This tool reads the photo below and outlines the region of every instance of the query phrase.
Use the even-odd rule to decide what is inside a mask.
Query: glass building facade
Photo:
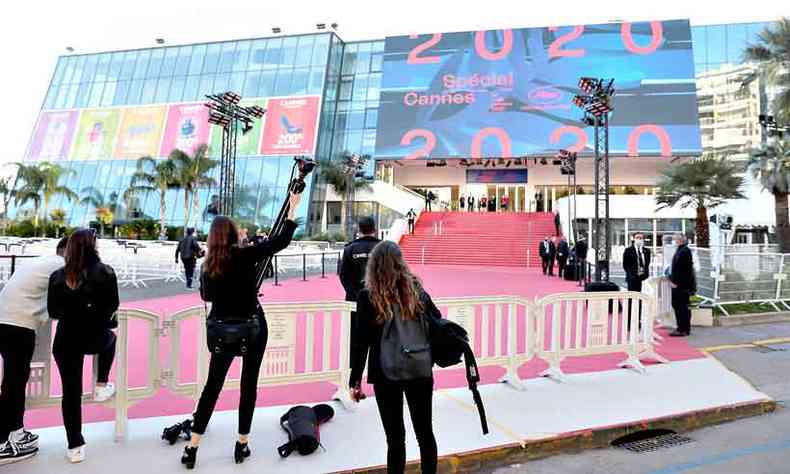
[[[75,110],[200,102],[206,94],[230,90],[238,92],[245,98],[320,96],[321,109],[318,115],[315,154],[319,159],[331,159],[347,151],[364,155],[374,155],[384,48],[384,40],[345,43],[332,32],[322,33],[60,57],[42,107],[44,111]],[[721,81],[734,84],[743,77],[743,52],[747,44],[753,42],[768,23],[745,23],[692,27],[692,34],[703,138],[706,150],[743,148],[757,139],[756,116],[765,106],[763,84],[750,93],[756,96],[746,101],[745,110],[733,113],[727,110],[736,98],[729,89],[722,91]],[[289,157],[247,153],[237,160],[237,185],[244,194],[242,218],[265,226],[277,212],[284,199],[292,163]],[[106,159],[102,160],[65,160],[58,163],[74,171],[62,183],[77,192],[93,186],[105,196],[121,199],[136,168],[136,159]],[[319,181],[310,179],[310,199],[305,199],[299,214],[308,226],[305,232],[318,234],[327,221],[323,204],[326,188]],[[94,208],[57,197],[49,208],[64,208],[69,225],[86,225],[94,216]],[[171,190],[167,196],[167,224],[177,226],[184,221],[183,191]],[[159,203],[157,193],[149,193],[126,205],[137,210],[134,214],[159,219]],[[204,207],[213,191],[205,188],[199,192],[200,207]],[[370,160],[364,173],[372,178],[376,173],[375,160]],[[200,229],[209,224],[203,215],[196,224]]]

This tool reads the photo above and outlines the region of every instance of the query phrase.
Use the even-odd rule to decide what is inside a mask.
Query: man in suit
[[[411,208],[406,215],[408,222],[408,226],[409,232],[410,234],[414,234],[414,228],[416,216],[416,214],[413,209],[414,208]]]
[[[432,210],[432,203],[435,199],[435,194],[431,191],[429,190],[426,197],[427,201],[426,200],[427,207],[427,209],[430,213]]]
[[[556,212],[554,215],[555,235],[559,236],[560,234],[561,236],[561,222],[559,212]]]
[[[192,289],[192,282],[197,259],[203,256],[203,251],[194,235],[195,229],[190,227],[186,231],[186,236],[180,242],[176,248],[175,257],[175,262],[178,263],[180,258],[183,264],[185,273],[187,289]]]
[[[468,211],[470,212],[474,212],[475,210],[475,199],[473,195],[470,195],[467,200],[468,207]]]
[[[553,268],[556,252],[556,248],[554,244],[551,240],[550,236],[546,236],[544,240],[539,245],[539,253],[542,260],[543,273],[546,275],[553,276]]]
[[[577,271],[576,275],[578,280],[583,280],[586,275],[586,262],[588,250],[588,246],[584,236],[580,236],[574,247],[577,265]]]
[[[677,329],[669,335],[673,337],[684,337],[690,335],[690,331],[691,313],[689,308],[690,296],[696,293],[696,278],[694,272],[692,252],[687,245],[685,234],[676,233],[673,238],[674,243],[677,247],[673,259],[669,278],[672,289],[672,306],[676,316],[677,324]]]
[[[569,245],[565,237],[562,236],[557,246],[557,251],[556,253],[558,265],[558,275],[561,279],[564,277],[567,260],[569,256],[570,252]]]
[[[623,267],[626,277],[627,288],[629,291],[642,292],[642,282],[649,277],[649,272],[651,256],[650,248],[644,248],[644,233],[638,232],[634,234],[632,245],[626,248],[623,254]],[[630,330],[631,323],[630,310],[631,303],[629,300],[629,308],[628,329]],[[641,327],[641,304],[640,302],[639,314]]]

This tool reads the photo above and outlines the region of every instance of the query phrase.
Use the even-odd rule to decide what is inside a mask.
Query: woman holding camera
[[[408,367],[383,367],[382,352],[384,328],[395,324],[393,318],[401,318],[403,322],[414,321],[426,323],[423,319],[440,317],[440,312],[422,287],[418,277],[411,272],[404,260],[399,245],[390,241],[383,241],[374,248],[369,258],[366,271],[365,288],[358,294],[357,311],[360,350],[352,364],[352,370],[349,383],[351,399],[358,401],[365,397],[360,387],[368,353],[368,382],[374,386],[375,396],[387,443],[387,473],[392,474],[404,473],[406,460],[405,441],[405,430],[403,416],[403,399],[405,395],[420,450],[421,473],[434,474],[437,468],[437,447],[432,425],[432,408],[433,380],[430,360],[425,373],[413,374]],[[393,371],[401,375],[400,380],[395,380],[386,374]]]
[[[98,359],[97,377],[93,397],[94,401],[106,401],[114,395],[115,387],[108,379],[115,355],[116,337],[112,330],[117,327],[116,312],[119,306],[117,279],[112,267],[101,262],[96,248],[96,234],[94,229],[77,230],[70,236],[65,253],[65,266],[50,275],[47,306],[50,317],[59,320],[53,346],[53,355],[59,370],[62,383],[62,414],[68,442],[67,459],[73,463],[83,462],[85,455],[85,442],[81,430],[81,406],[83,390],[83,364],[85,355],[96,354]]]
[[[209,344],[212,350],[207,380],[195,412],[191,439],[180,460],[189,469],[194,469],[198,447],[214,409],[230,366],[237,355],[243,357],[240,392],[238,438],[234,450],[234,461],[241,464],[251,453],[248,442],[257,395],[257,382],[267,340],[267,327],[263,312],[258,302],[257,266],[264,258],[272,256],[289,245],[297,226],[293,219],[302,194],[290,194],[288,213],[282,232],[272,238],[258,241],[252,245],[243,246],[237,224],[229,217],[217,216],[212,223],[208,237],[208,252],[202,267],[200,293],[203,300],[212,303],[207,322]],[[240,347],[224,347],[212,342],[212,331],[231,320],[245,321],[245,327],[252,340]]]

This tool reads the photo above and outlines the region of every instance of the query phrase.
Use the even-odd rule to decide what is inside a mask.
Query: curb
[[[786,322],[790,322],[790,312],[786,311],[781,312],[755,313],[728,316],[718,315],[714,315],[714,326],[721,327],[735,326],[755,324],[765,324]]]
[[[709,426],[744,418],[763,415],[775,411],[777,405],[774,400],[766,399],[745,403],[689,412],[653,419],[580,431],[534,440],[524,440],[524,447],[519,443],[512,443],[491,448],[452,454],[439,457],[438,472],[449,473],[467,472],[509,465],[565,453],[573,453],[589,449],[609,447],[612,441],[624,435],[648,429],[669,429],[679,432],[686,432]],[[386,474],[386,466],[375,466],[347,471],[339,471],[334,474],[357,473]],[[419,462],[409,462],[405,472],[414,473],[419,472]]]

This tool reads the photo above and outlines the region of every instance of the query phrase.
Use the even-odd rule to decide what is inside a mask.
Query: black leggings
[[[0,324],[0,355],[3,359],[2,382],[0,389],[0,443],[4,443],[8,438],[10,432],[22,428],[25,409],[26,387],[29,379],[31,362],[35,347],[35,331],[30,329],[6,324]]]
[[[387,454],[387,474],[404,474],[406,461],[405,438],[405,431],[403,415],[403,397],[405,393],[412,422],[420,450],[421,473],[426,474],[435,474],[437,469],[437,446],[432,427],[432,408],[433,378],[400,383],[380,383],[374,385],[375,396],[386,437],[388,449]]]
[[[268,332],[265,318],[259,317],[261,329],[259,344],[259,350],[249,352],[243,356],[239,405],[238,434],[243,435],[249,434],[257,398],[257,384],[261,365],[268,337]],[[200,397],[194,416],[193,432],[197,434],[204,434],[225,381],[229,369],[235,357],[231,354],[219,354],[211,353],[207,380]]]
[[[108,329],[105,334],[98,340],[86,341],[82,339],[71,340],[68,336],[60,334],[56,335],[53,352],[61,377],[63,394],[62,401],[62,414],[68,442],[68,448],[72,449],[84,445],[85,441],[81,431],[82,425],[81,408],[83,389],[83,365],[85,355],[97,354],[97,383],[107,383],[115,355],[116,345],[116,335]]]

